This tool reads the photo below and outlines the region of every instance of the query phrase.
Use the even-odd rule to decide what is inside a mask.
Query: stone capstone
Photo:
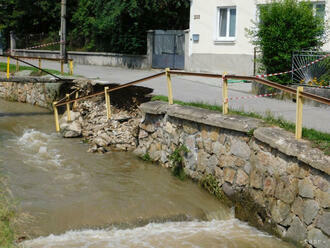
[[[321,150],[312,147],[309,141],[305,140],[296,140],[294,134],[277,127],[258,127],[254,132],[254,137],[263,142],[268,144],[272,147],[277,149],[282,152],[290,156],[293,156],[316,169],[323,171],[329,175],[330,173],[330,167],[328,166],[330,163],[330,156],[325,155]]]

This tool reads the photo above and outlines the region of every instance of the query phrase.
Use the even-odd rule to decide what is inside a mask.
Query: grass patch
[[[7,248],[11,248],[16,246],[14,245],[15,239],[15,235],[13,227],[13,224],[15,216],[14,204],[12,203],[10,199],[7,195],[6,187],[2,180],[4,179],[0,178],[0,247]]]
[[[227,196],[223,193],[222,189],[217,180],[214,176],[209,174],[209,175],[204,176],[200,181],[199,184],[202,188],[206,189],[209,193],[213,195],[219,200],[226,204],[227,206],[231,207],[232,205],[232,203]]]
[[[29,66],[20,65],[19,67],[19,71],[27,70],[32,71],[32,76],[40,76],[47,75],[47,73],[43,72],[42,71],[40,75],[39,72],[40,71],[36,68]],[[1,62],[0,63],[0,71],[5,72],[7,71],[7,63]],[[42,68],[43,69],[46,71],[56,75],[62,75],[60,71],[50,69],[46,69]],[[11,73],[16,72],[16,64],[10,64],[10,71]],[[65,76],[71,76],[67,73],[62,74]]]
[[[147,162],[151,161],[151,158],[149,154],[147,153],[146,153],[142,156],[141,157],[142,160]]]
[[[234,110],[229,110],[229,114],[243,116],[260,119],[264,121],[269,125],[277,126],[291,132],[295,133],[295,124],[287,121],[282,118],[274,117],[270,112],[265,114],[266,116],[259,114],[251,112],[247,112]],[[326,155],[330,155],[330,134],[318,131],[314,129],[303,128],[302,133],[302,137],[307,140],[311,141],[313,146],[323,151]],[[185,102],[174,100],[174,103],[179,105],[186,106],[192,106],[201,108],[211,110],[222,112],[222,107],[220,106],[212,105],[203,103],[193,102]],[[156,96],[152,97],[152,101],[163,101],[167,102],[169,97],[163,96]]]
[[[170,155],[169,160],[172,162],[173,166],[172,170],[172,174],[177,177],[181,180],[184,180],[186,177],[186,175],[183,168],[183,160],[184,154],[188,153],[189,151],[187,147],[183,145],[179,146],[181,147],[176,148],[174,152]]]
[[[173,100],[174,104],[176,104],[184,106],[190,106],[197,107],[201,108],[215,111],[219,111],[222,112],[222,107],[220,106],[212,105],[199,102],[185,102],[177,100]],[[153,96],[151,100],[154,101],[163,101],[168,102],[168,98],[167,96],[155,95],[157,96]]]

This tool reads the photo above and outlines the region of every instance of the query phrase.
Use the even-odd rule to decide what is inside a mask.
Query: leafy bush
[[[255,27],[253,29],[247,30],[252,39],[252,41],[262,52],[261,62],[266,73],[284,72],[291,69],[291,60],[292,52],[301,50],[316,49],[320,47],[323,43],[323,36],[325,29],[324,20],[314,15],[310,2],[299,2],[296,0],[279,0],[268,4],[259,6],[260,10],[259,23],[255,23]],[[289,81],[291,75],[284,75],[270,78],[270,80],[285,83]]]

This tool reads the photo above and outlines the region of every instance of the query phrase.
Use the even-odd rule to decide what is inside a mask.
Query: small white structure
[[[187,33],[186,40],[190,43],[186,50],[185,65],[186,70],[202,72],[214,72],[221,73],[225,71],[231,73],[242,75],[253,75],[254,69],[254,47],[247,36],[246,28],[253,28],[253,21],[257,21],[258,17],[258,5],[269,3],[271,1],[263,0],[191,0],[190,25],[189,33]],[[314,10],[318,15],[324,15],[327,22],[329,15],[329,0],[323,1],[312,1]],[[327,36],[327,42],[323,48],[325,50],[330,50],[330,43]]]

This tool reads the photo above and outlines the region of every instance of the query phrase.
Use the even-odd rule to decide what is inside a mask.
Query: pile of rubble
[[[138,144],[138,130],[141,118],[141,115],[138,109],[134,108],[131,110],[127,110],[119,109],[111,105],[111,110],[112,114],[111,119],[107,119],[105,103],[104,99],[97,98],[92,100],[80,102],[75,110],[71,112],[71,121],[67,122],[67,113],[64,113],[60,121],[61,134],[66,138],[82,137],[90,144],[89,152],[98,152],[103,153],[112,150],[130,151],[135,149]]]

